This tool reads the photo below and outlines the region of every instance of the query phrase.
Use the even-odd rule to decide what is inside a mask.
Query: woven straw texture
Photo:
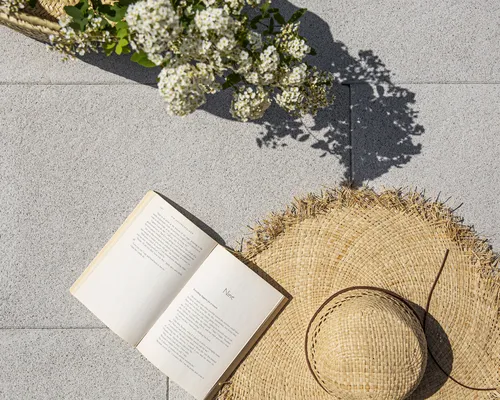
[[[20,32],[27,36],[48,44],[50,35],[57,35],[59,30],[59,24],[42,8],[38,6],[35,9],[28,12],[24,12],[15,14],[9,14],[0,12],[0,24],[4,25],[10,28]]]
[[[482,388],[498,388],[500,384],[500,277],[496,273],[499,261],[486,242],[480,239],[445,206],[437,201],[428,201],[420,194],[389,191],[379,194],[367,189],[339,188],[296,200],[284,213],[274,214],[254,229],[254,238],[248,241],[241,255],[244,260],[264,277],[271,278],[293,298],[218,394],[221,399],[340,399],[361,398],[328,393],[318,384],[308,367],[305,349],[305,335],[311,319],[323,302],[336,292],[352,286],[371,286],[389,290],[406,299],[421,319],[424,314],[427,299],[443,259],[446,249],[450,251],[446,266],[435,289],[427,318],[426,337],[430,351],[443,369],[455,379],[466,385]],[[432,358],[428,357],[427,367],[419,385],[408,399],[500,399],[499,391],[482,392],[466,389],[454,382],[436,366]],[[374,386],[369,386],[362,399],[392,399]]]
[[[328,302],[326,306],[314,317],[307,336],[306,349],[313,373],[326,391],[338,398],[347,399],[364,399],[367,392],[375,390],[379,397],[396,400],[405,398],[412,393],[422,378],[427,363],[427,345],[424,333],[417,317],[403,302],[387,294],[371,290],[356,289],[342,294]]]
[[[39,41],[49,43],[49,36],[58,34],[60,28],[57,21],[64,13],[64,6],[73,5],[77,4],[80,0],[37,0],[36,8],[27,7],[20,12],[15,14],[9,14],[4,12],[0,12],[0,23]],[[112,4],[115,0],[104,0],[103,4]]]

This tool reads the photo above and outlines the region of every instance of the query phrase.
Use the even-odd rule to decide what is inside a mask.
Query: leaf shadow
[[[344,43],[333,38],[330,27],[324,19],[312,12],[307,12],[301,19],[300,33],[307,38],[310,45],[317,50],[317,56],[308,56],[307,61],[321,69],[330,71],[334,74],[337,83],[334,89],[336,100],[332,105],[322,110],[315,116],[302,119],[293,118],[275,104],[271,106],[262,119],[245,123],[258,125],[261,129],[255,144],[261,148],[274,148],[285,147],[292,141],[297,141],[309,146],[317,157],[334,157],[344,170],[344,179],[356,185],[372,180],[385,174],[392,168],[400,168],[421,152],[422,146],[416,139],[426,131],[417,121],[418,113],[416,106],[415,93],[393,82],[391,71],[372,50],[359,51],[357,55],[352,55]],[[143,84],[155,85],[158,68],[147,69],[132,62],[125,57],[114,56],[107,58],[99,53],[81,57],[85,62]],[[231,92],[223,91],[210,96],[200,109],[224,119],[233,119],[230,113]],[[287,19],[299,8],[287,0],[273,0],[273,7],[278,7]]]

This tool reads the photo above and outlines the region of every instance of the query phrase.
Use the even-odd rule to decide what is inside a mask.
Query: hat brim
[[[291,301],[242,363],[218,396],[223,399],[333,399],[317,383],[308,368],[304,348],[305,335],[310,319],[321,304],[335,292],[353,286],[372,286],[392,291],[408,300],[422,317],[427,299],[446,250],[450,251],[447,263],[432,297],[426,331],[430,351],[443,369],[455,379],[469,386],[480,388],[500,387],[500,277],[496,274],[498,259],[486,242],[481,239],[443,204],[426,200],[422,195],[412,192],[388,191],[378,194],[368,189],[339,188],[298,199],[283,214],[274,214],[254,229],[255,235],[248,243],[242,255],[246,261],[272,278],[292,296]],[[422,381],[410,398],[470,399],[493,398],[498,394],[468,390],[453,381],[430,358]]]

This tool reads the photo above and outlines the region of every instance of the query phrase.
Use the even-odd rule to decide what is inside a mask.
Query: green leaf
[[[135,52],[131,57],[131,61],[136,62],[137,62],[145,56],[146,55],[142,52]]]
[[[306,8],[303,8],[298,10],[294,13],[293,13],[291,17],[288,21],[288,23],[292,23],[295,22],[301,18],[307,10]]]
[[[250,21],[251,28],[256,29],[257,27],[257,23],[261,21],[263,18],[263,16],[261,15],[259,15],[255,17]]]
[[[69,26],[76,31],[78,31],[82,30],[81,27],[80,23],[75,22],[71,22],[70,21]]]
[[[83,14],[80,9],[74,6],[65,6],[64,9],[65,12],[75,20],[80,20],[83,18]]]
[[[154,67],[158,66],[157,65],[148,59],[146,54],[143,52],[135,52],[131,57],[131,61],[135,62],[142,66],[149,68]]]
[[[131,50],[129,46],[125,46],[127,47],[123,47],[122,52],[122,54],[127,54],[131,53]]]
[[[106,46],[104,46],[104,51],[106,55],[106,56],[110,56],[113,52],[114,47],[114,43],[113,46],[110,48],[106,48]]]
[[[118,44],[115,49],[115,53],[118,55],[121,55],[122,53],[123,47]]]
[[[317,55],[317,53],[315,49],[311,47],[309,53],[307,54],[312,55]]]
[[[128,7],[131,4],[135,3],[138,0],[119,0],[118,4],[122,6]]]
[[[119,31],[123,29],[128,30],[128,25],[126,21],[119,21],[115,26],[116,30]]]
[[[127,10],[127,7],[123,7],[115,3],[115,4],[111,6],[109,5],[104,5],[98,10],[107,17],[106,18],[110,20],[110,21],[117,22],[117,23],[122,22]]]
[[[202,11],[202,10],[206,9],[206,6],[202,3],[200,3],[196,5],[192,8],[194,12],[198,11]]]
[[[129,42],[125,39],[124,38],[120,39],[117,45],[118,46],[123,47],[127,46]]]
[[[29,0],[28,3],[31,8],[34,8],[36,6],[37,0]]]
[[[260,8],[260,9],[263,15],[264,14],[268,11],[268,10],[270,6],[270,1],[266,1]]]
[[[126,29],[122,29],[118,30],[118,31],[116,35],[119,38],[123,38],[128,36],[128,30]]]
[[[275,13],[279,12],[279,9],[277,8],[269,8],[267,11],[270,13]]]
[[[138,64],[147,68],[153,68],[158,66],[147,58],[139,61]]]
[[[281,25],[284,25],[286,22],[283,16],[278,12],[274,14],[274,17],[277,22]]]
[[[225,89],[241,81],[242,78],[240,74],[234,73],[230,73],[226,78],[226,80],[222,86],[223,89]]]
[[[112,10],[110,5],[104,4],[106,5],[101,5],[99,8],[99,12],[105,15],[105,16],[109,16],[111,13],[114,17],[115,12]]]
[[[82,0],[77,4],[74,6],[80,10],[84,16],[89,7],[88,2],[87,0]]]
[[[275,19],[271,18],[269,23],[269,27],[268,28],[269,34],[273,34],[274,30],[274,20]]]

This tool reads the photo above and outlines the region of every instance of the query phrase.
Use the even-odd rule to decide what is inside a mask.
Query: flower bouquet
[[[233,99],[230,111],[234,118],[243,121],[261,118],[273,101],[294,116],[313,114],[333,102],[331,90],[333,78],[330,73],[319,70],[304,60],[307,55],[315,55],[315,51],[299,33],[300,19],[307,9],[300,9],[287,19],[268,1],[248,0],[121,0],[106,5],[100,0],[80,0],[77,4],[64,7],[65,14],[59,18],[60,31],[50,36],[51,48],[69,55],[82,55],[91,51],[103,51],[108,55],[115,53],[119,55],[131,54],[131,60],[145,67],[162,67],[157,80],[160,94],[165,99],[167,111],[171,114],[182,116],[189,114],[205,103],[207,95],[224,90],[233,90]],[[26,5],[23,0],[8,0],[11,13]]]

